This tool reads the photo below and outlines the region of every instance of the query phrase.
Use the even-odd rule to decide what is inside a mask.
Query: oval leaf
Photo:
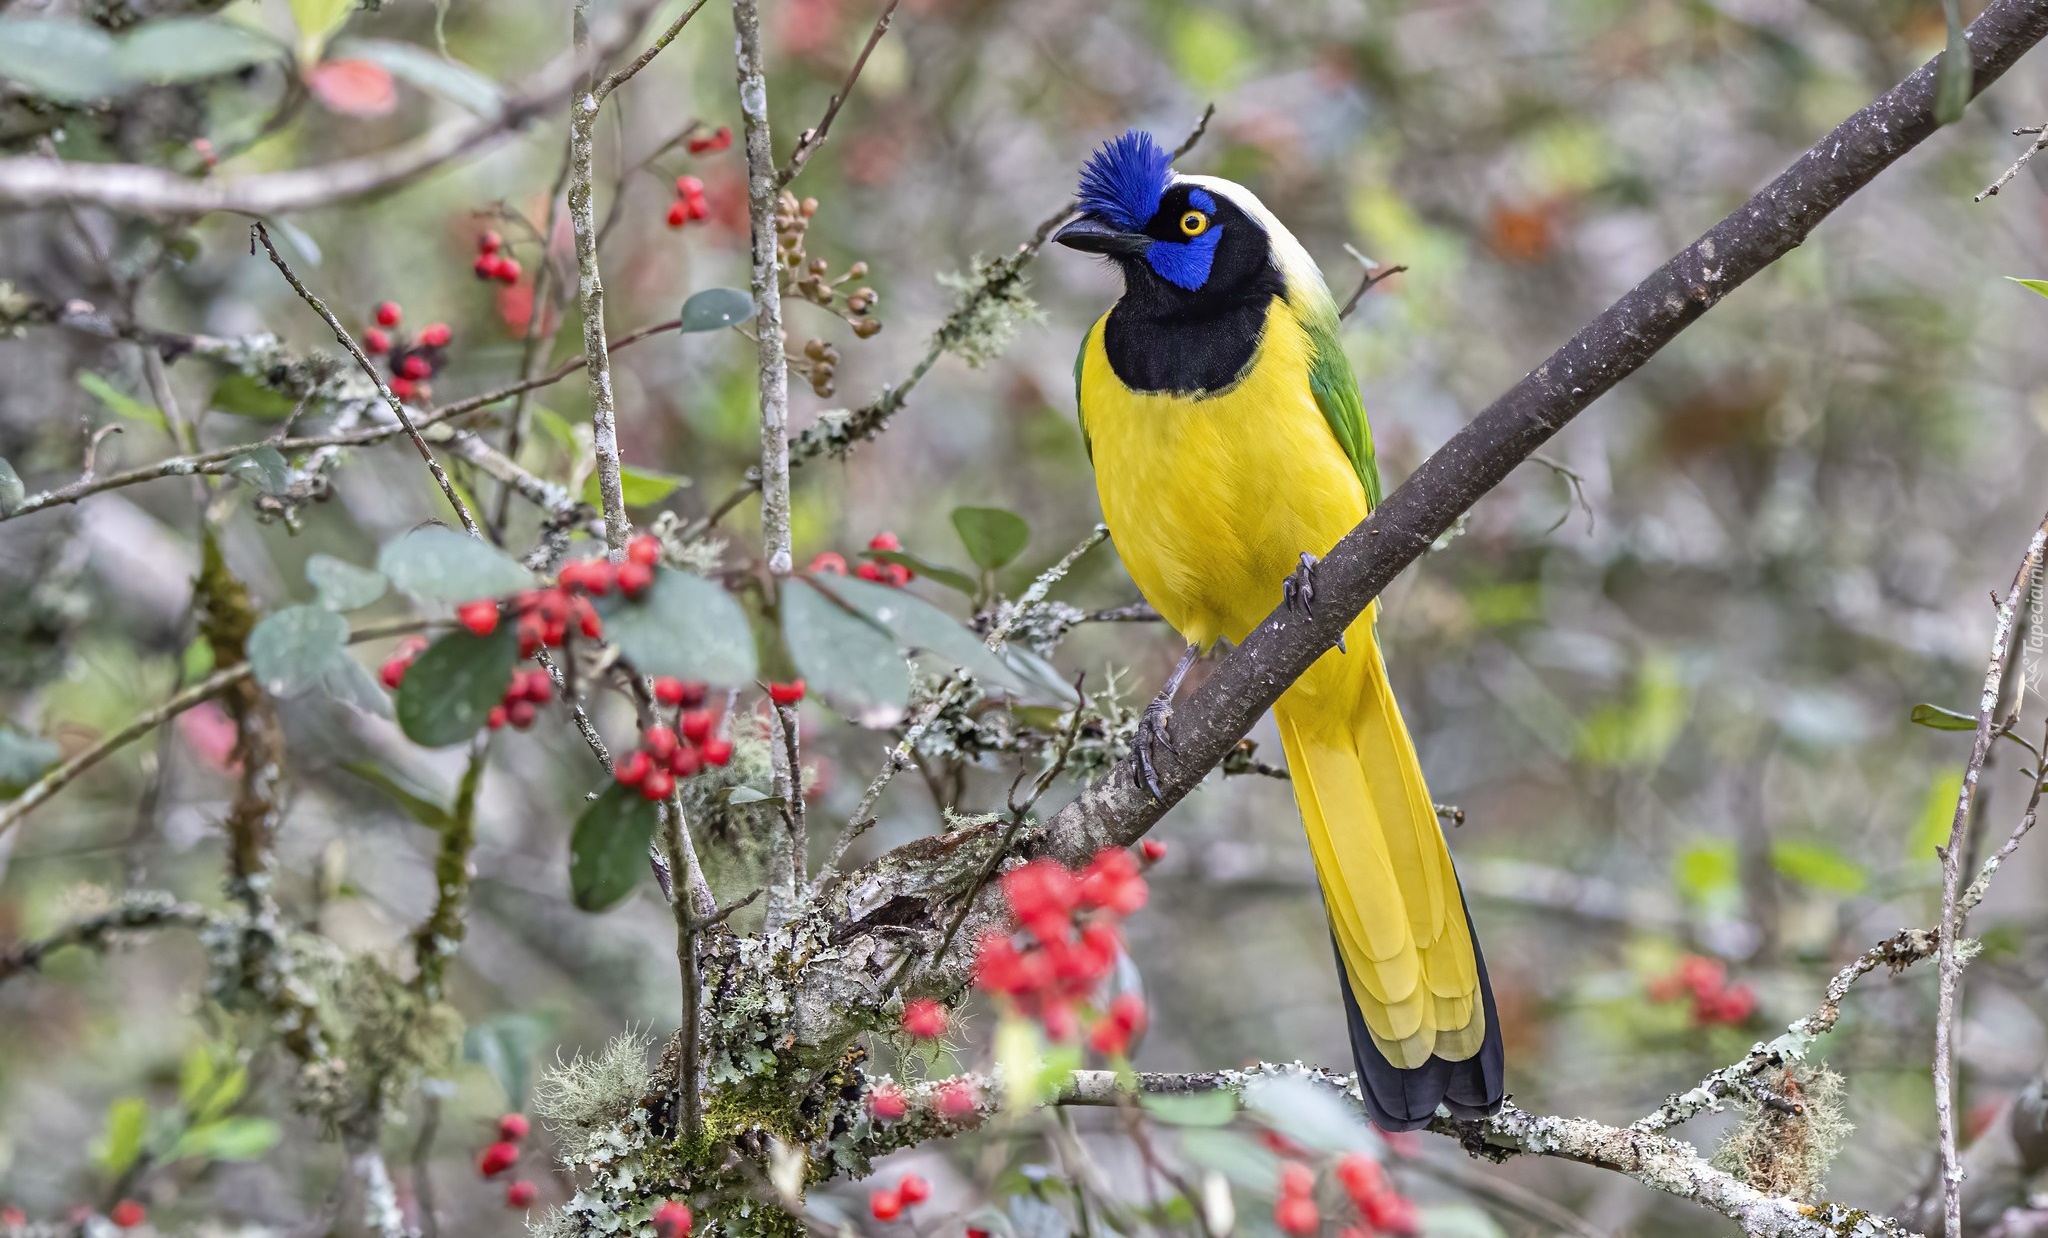
[[[806,580],[792,580],[781,592],[782,633],[790,653],[810,688],[841,707],[865,726],[887,726],[900,719],[908,704],[910,685],[907,665],[894,637],[826,595]]]
[[[0,515],[10,514],[21,506],[26,497],[26,489],[24,484],[10,462],[4,458],[0,458]]]
[[[1911,722],[1932,729],[1948,731],[1974,731],[1977,726],[1977,718],[1949,710],[1930,703],[1923,703],[1914,705],[1909,716]]]
[[[2048,280],[2007,276],[2008,280],[2037,293],[2037,294],[2048,298]]]
[[[648,850],[658,818],[658,803],[644,798],[637,789],[614,783],[589,805],[576,822],[571,839],[570,882],[573,901],[579,909],[592,912],[605,911],[622,901],[649,870]]]
[[[289,396],[264,385],[254,376],[234,371],[223,377],[215,386],[208,400],[209,408],[265,420],[277,420],[290,416],[297,406],[296,401]]]
[[[98,29],[80,22],[50,18],[14,17],[0,19],[0,76],[21,84],[35,94],[61,102],[83,102],[120,94],[134,84],[119,72],[113,62],[114,40]]]
[[[689,478],[656,470],[622,466],[620,470],[622,497],[627,507],[640,507],[660,502],[679,488],[690,484]],[[602,507],[602,496],[598,478],[593,474],[586,480],[582,494],[583,500],[594,507]]]
[[[253,673],[268,692],[281,697],[292,697],[322,682],[339,661],[348,659],[343,647],[348,637],[348,623],[333,611],[311,604],[286,608],[264,617],[251,632],[247,644],[247,654]]]
[[[903,590],[858,579],[833,577],[828,581],[817,582],[817,586],[893,634],[901,648],[928,653],[967,671],[985,684],[1021,693],[1026,686],[1004,661],[985,646],[980,637],[940,609]]]
[[[505,596],[532,587],[534,576],[511,557],[481,541],[444,526],[424,526],[387,545],[380,554],[377,568],[402,590],[424,599],[457,602]]]
[[[230,73],[270,60],[282,59],[287,50],[281,44],[245,27],[200,16],[149,21],[121,39],[112,58],[117,71],[133,80],[162,84],[197,81]]]
[[[514,623],[502,622],[489,636],[479,637],[462,628],[452,631],[431,645],[408,670],[397,695],[396,716],[403,732],[415,742],[432,748],[464,742],[485,726],[490,709],[501,702],[510,684],[519,648]]]
[[[12,797],[37,780],[62,757],[61,749],[55,742],[0,725],[0,798]]]
[[[1012,561],[1028,542],[1029,528],[1023,519],[1003,509],[982,507],[959,507],[952,512],[952,521],[970,556],[978,566],[990,571],[999,569]]]
[[[716,583],[677,569],[657,569],[652,587],[636,602],[612,596],[601,607],[605,639],[615,644],[636,669],[645,674],[728,685],[746,684],[757,676],[754,636],[745,613],[736,600]]]
[[[276,496],[286,493],[290,485],[290,471],[281,453],[274,447],[262,446],[232,457],[223,468],[224,473],[257,489],[263,494]]]
[[[318,593],[320,604],[333,611],[342,612],[361,608],[379,600],[387,590],[389,581],[382,573],[357,566],[322,552],[309,557],[305,569],[306,577]]]
[[[688,333],[718,330],[751,319],[755,312],[755,305],[749,293],[734,288],[711,288],[694,293],[685,301],[680,314],[680,332]]]

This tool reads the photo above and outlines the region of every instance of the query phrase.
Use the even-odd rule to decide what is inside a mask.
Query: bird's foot
[[[1155,800],[1164,803],[1164,796],[1157,771],[1157,751],[1161,749],[1177,754],[1178,750],[1171,737],[1169,725],[1173,710],[1169,697],[1163,694],[1150,702],[1143,711],[1133,743],[1133,751],[1145,786]]]
[[[1317,573],[1320,562],[1318,556],[1302,551],[1297,569],[1283,582],[1283,599],[1287,609],[1309,619],[1313,619],[1312,605],[1316,592]],[[1344,636],[1340,634],[1336,643],[1340,653],[1348,653]]]

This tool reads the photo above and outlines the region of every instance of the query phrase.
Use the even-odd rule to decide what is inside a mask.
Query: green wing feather
[[[1338,323],[1333,307],[1326,313],[1305,314],[1303,324],[1315,349],[1309,379],[1313,395],[1330,428],[1345,451],[1366,490],[1369,506],[1375,509],[1383,498],[1372,437],[1352,369],[1338,339]]]

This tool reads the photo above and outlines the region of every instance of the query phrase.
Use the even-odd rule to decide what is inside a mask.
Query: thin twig
[[[1340,310],[1338,316],[1340,321],[1349,317],[1369,290],[1381,282],[1408,269],[1404,264],[1385,268],[1351,244],[1346,243],[1344,249],[1363,267],[1363,274],[1359,285]]]
[[[1588,534],[1593,531],[1596,519],[1594,510],[1587,496],[1584,477],[1575,470],[1542,452],[1532,452],[1529,460],[1551,470],[1565,482],[1571,497],[1564,512],[1555,523],[1546,530],[1547,534],[1563,526],[1568,518],[1574,503],[1584,511],[1588,521]]]
[[[648,48],[632,61],[605,77],[591,92],[599,103],[643,69],[679,35],[681,31],[708,0],[695,0]]]
[[[775,183],[778,188],[786,185],[802,172],[811,157],[826,141],[832,124],[850,94],[875,48],[888,30],[900,0],[888,0],[842,85],[831,98],[819,125],[805,131],[785,164],[776,174]]]
[[[375,386],[412,442],[470,535],[482,539],[482,532],[463,499],[455,489],[399,398],[388,387],[373,363],[323,301],[300,280],[275,247],[264,224],[259,220],[252,224],[252,236],[260,241],[272,261],[295,291],[326,323]]]
[[[1206,133],[1208,127],[1216,112],[1216,105],[1211,102],[1207,104],[1188,135],[1171,153],[1170,160],[1176,161],[1187,154],[1196,146]]]
[[[0,982],[22,972],[38,969],[47,955],[68,945],[102,949],[120,934],[169,927],[201,928],[215,921],[214,914],[196,904],[178,901],[167,893],[131,892],[115,907],[76,922],[44,938],[22,942],[0,950]]]
[[[1980,203],[1987,197],[1994,196],[2022,170],[2024,166],[2043,150],[2048,148],[2048,125],[2023,127],[2012,130],[2013,136],[2040,135],[1992,184],[1975,196],[1973,201]]]

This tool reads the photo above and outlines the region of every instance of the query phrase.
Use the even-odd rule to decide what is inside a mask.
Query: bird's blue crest
[[[1152,218],[1171,179],[1171,156],[1148,132],[1132,129],[1102,145],[1090,158],[1082,170],[1078,198],[1083,211],[1129,230],[1140,230]]]

